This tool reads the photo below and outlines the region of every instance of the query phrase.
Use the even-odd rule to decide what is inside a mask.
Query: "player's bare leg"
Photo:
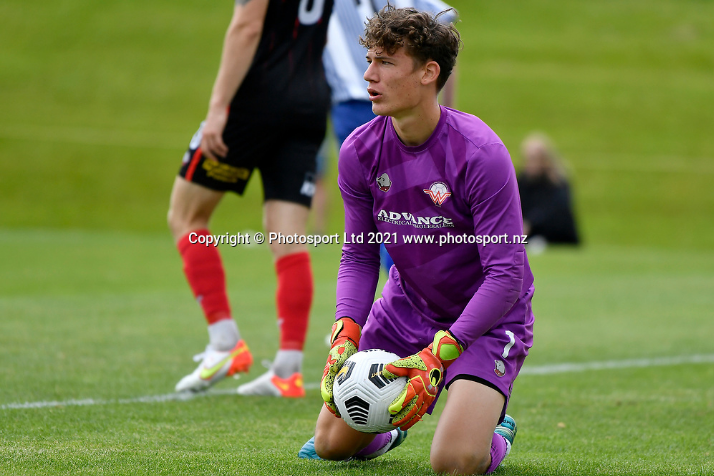
[[[407,432],[400,429],[395,429],[389,432],[376,435],[363,433],[355,430],[347,425],[344,420],[333,415],[324,405],[319,416],[314,437],[304,444],[298,454],[300,458],[308,459],[345,460],[351,458],[365,460],[374,459],[399,446],[407,436]]]
[[[337,417],[330,412],[327,408],[323,406],[317,420],[314,443],[315,443],[315,451],[320,458],[330,460],[343,460],[352,457],[360,450],[368,446],[377,435],[362,433],[348,426],[343,419]]]
[[[209,343],[205,352],[193,358],[202,363],[190,374],[183,378],[176,386],[176,391],[196,391],[204,389],[226,376],[239,372],[246,372],[252,362],[252,358],[245,343],[241,339],[237,326],[231,315],[226,292],[225,275],[217,248],[196,242],[199,235],[209,235],[208,226],[212,214],[223,196],[223,192],[218,192],[177,177],[172,191],[168,216],[168,224],[183,260],[185,273],[193,292],[202,308],[208,324]]]
[[[313,211],[313,225],[312,229],[315,234],[325,234],[327,229],[327,218],[329,211],[329,200],[327,187],[325,183],[326,181],[324,177],[318,177],[315,181],[315,193],[313,197],[313,203],[312,207]]]
[[[487,386],[470,380],[457,379],[449,387],[447,403],[438,423],[432,444],[430,459],[434,472],[459,475],[485,474],[488,470],[493,471],[505,456],[505,442],[494,439],[503,437],[494,434],[506,398],[497,391]],[[492,462],[492,441],[498,445],[495,451],[495,461]]]
[[[176,243],[185,235],[191,231],[199,229],[207,228],[211,217],[215,209],[223,197],[224,192],[215,191],[200,185],[192,183],[177,175],[174,183],[171,195],[168,216],[168,225]]]
[[[267,233],[273,232],[288,235],[302,235],[306,234],[307,224],[310,209],[303,205],[291,202],[279,200],[269,200],[265,202],[263,209],[263,224]],[[269,246],[275,262],[287,255],[302,252],[307,252],[307,245],[298,243],[288,244],[271,243]]]
[[[270,370],[250,383],[242,385],[238,388],[238,393],[244,395],[264,395],[284,397],[301,397],[305,395],[301,372],[304,344],[313,294],[313,281],[309,255],[305,244],[293,243],[289,244],[273,242],[269,244],[275,263],[278,285],[276,292],[276,303],[280,333],[280,346]],[[309,213],[309,207],[297,203],[279,200],[267,200],[264,205],[263,221],[266,233],[281,233],[285,235],[305,235]]]

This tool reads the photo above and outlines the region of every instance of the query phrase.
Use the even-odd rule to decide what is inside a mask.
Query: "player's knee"
[[[269,246],[272,254],[275,260],[279,260],[279,259],[289,255],[304,252],[308,250],[307,246],[302,244],[281,244],[271,243]]]
[[[179,213],[172,206],[168,211],[167,216],[167,220],[168,226],[173,236],[178,239],[183,235],[187,227],[187,220]]]
[[[322,435],[318,432],[316,432],[315,439],[315,450],[318,456],[323,459],[338,461],[346,459],[352,456],[352,452],[335,441],[335,438],[331,438],[328,436]]]
[[[167,222],[170,230],[175,239],[179,239],[187,233],[191,231],[207,228],[210,216],[203,216],[197,213],[189,213],[173,207],[170,207],[167,216]]]
[[[167,223],[172,233],[174,232],[174,220],[176,219],[175,214],[175,213],[172,208],[169,208],[168,212],[167,213]]]
[[[490,452],[472,451],[460,451],[457,449],[448,449],[435,452],[433,450],[430,458],[432,468],[436,473],[454,475],[472,475],[485,474],[490,464]]]

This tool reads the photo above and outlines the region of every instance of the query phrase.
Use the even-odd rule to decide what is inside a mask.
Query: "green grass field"
[[[204,326],[180,273],[180,263],[167,237],[109,232],[41,231],[4,231],[0,236],[3,264],[0,285],[6,292],[0,300],[0,358],[3,363],[0,393],[0,472],[6,474],[429,474],[428,453],[437,418],[428,418],[411,432],[406,444],[381,460],[361,465],[298,461],[296,451],[311,435],[321,400],[316,387],[327,351],[323,340],[331,322],[337,247],[323,247],[314,252],[317,297],[306,354],[305,380],[312,385],[305,400],[291,401],[240,397],[225,393],[237,387],[234,379],[219,383],[217,394],[186,401],[136,402],[137,397],[168,395],[179,378],[194,368],[190,356],[205,345]],[[551,364],[699,355],[709,355],[709,363],[598,370],[547,375],[525,374],[518,379],[510,410],[521,427],[514,451],[498,474],[711,474],[714,469],[714,354],[710,340],[714,253],[698,251],[672,252],[611,246],[593,246],[583,251],[554,250],[531,259],[538,281],[536,344],[526,365],[537,369]],[[258,360],[273,358],[278,334],[274,320],[269,252],[262,248],[228,247],[224,252],[232,299],[244,334]],[[96,405],[64,405],[41,408],[13,408],[10,403],[68,401],[94,399]],[[247,379],[263,371],[258,364]]]
[[[205,324],[182,276],[180,260],[165,225],[168,194],[186,144],[204,114],[232,3],[67,0],[62,2],[5,0],[0,5],[0,300],[0,475],[90,474],[429,475],[429,446],[444,399],[433,416],[415,427],[404,446],[369,463],[332,463],[297,460],[297,450],[311,435],[321,401],[317,387],[327,349],[324,340],[332,320],[339,247],[318,247],[312,254],[317,289],[305,357],[306,400],[246,399],[230,393],[239,383],[229,378],[204,397],[181,401],[171,394],[176,381],[195,367],[190,357],[206,346]],[[530,260],[537,286],[535,345],[514,390],[509,412],[519,421],[519,437],[498,475],[714,475],[714,187],[714,23],[714,2],[703,0],[644,0],[481,2],[457,0],[465,46],[459,64],[458,106],[483,118],[500,134],[518,164],[520,140],[531,130],[543,130],[556,141],[574,173],[576,203],[586,245],[578,250],[552,248]],[[222,247],[231,301],[257,364],[243,382],[261,373],[260,360],[273,358],[277,344],[271,257],[265,247]],[[245,198],[227,197],[212,225],[215,233],[261,230],[259,181],[252,183]],[[331,233],[339,231],[342,217],[331,168]],[[541,373],[563,363],[577,364],[569,372]],[[602,369],[587,369],[594,362],[611,362]]]

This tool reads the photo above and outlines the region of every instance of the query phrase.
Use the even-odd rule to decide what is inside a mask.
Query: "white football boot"
[[[199,366],[190,374],[182,378],[175,387],[176,392],[189,391],[197,392],[206,389],[225,377],[233,375],[239,372],[248,372],[253,360],[252,356],[247,346],[241,339],[231,351],[218,351],[213,349],[210,345],[206,347],[206,351],[201,354],[194,356],[194,361],[200,361]]]

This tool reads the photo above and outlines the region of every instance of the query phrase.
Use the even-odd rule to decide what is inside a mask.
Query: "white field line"
[[[613,369],[636,368],[679,365],[684,364],[714,363],[714,354],[697,354],[699,355],[678,356],[655,358],[627,359],[628,360],[556,364],[536,366],[524,366],[518,375],[543,375],[565,373],[583,372],[593,370]]]
[[[697,355],[634,359],[577,363],[569,363],[534,366],[526,366],[521,370],[520,375],[548,375],[564,373],[577,373],[595,370],[654,367],[692,364],[714,363],[714,354],[697,354]],[[184,401],[211,396],[236,394],[236,389],[213,389],[205,392],[195,393],[175,393],[119,399],[75,399],[60,401],[47,401],[1,404],[0,410],[27,409],[53,407],[148,403],[158,403],[170,401]],[[319,388],[319,382],[305,383],[305,388],[309,390]]]

